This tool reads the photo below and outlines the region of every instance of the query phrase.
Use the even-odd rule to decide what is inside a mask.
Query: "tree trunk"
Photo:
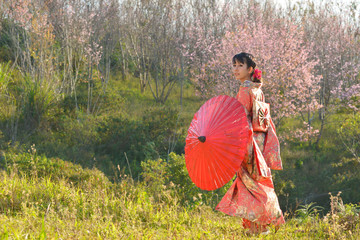
[[[183,57],[181,54],[181,74],[180,79],[181,83],[180,88],[180,104],[182,110],[183,100],[183,92],[184,76],[184,64]]]

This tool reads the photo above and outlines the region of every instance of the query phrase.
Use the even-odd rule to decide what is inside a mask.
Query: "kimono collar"
[[[259,88],[263,85],[261,84],[263,83],[253,82],[249,80],[246,80],[242,83],[241,83],[240,87],[246,87],[255,88]]]

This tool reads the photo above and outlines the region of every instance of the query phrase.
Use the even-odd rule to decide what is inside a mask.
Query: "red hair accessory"
[[[253,78],[256,79],[261,79],[262,75],[262,73],[259,69],[255,69],[253,74]]]

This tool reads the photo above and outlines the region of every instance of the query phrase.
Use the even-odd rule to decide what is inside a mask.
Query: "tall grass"
[[[115,182],[109,181],[105,175],[96,169],[84,169],[77,165],[57,159],[49,159],[44,156],[38,156],[34,148],[30,152],[19,155],[12,153],[3,153],[1,158],[0,185],[0,233],[1,239],[246,239],[356,239],[360,238],[359,205],[342,205],[340,196],[332,197],[333,210],[322,219],[314,210],[314,206],[302,209],[300,217],[288,218],[286,224],[275,234],[275,228],[271,228],[271,233],[266,236],[247,236],[239,218],[231,217],[216,211],[204,204],[183,204],[177,193],[179,186],[173,183],[164,181],[155,182],[147,181],[135,182],[119,170],[119,180]],[[148,162],[146,168],[155,164]],[[149,175],[150,180],[157,177]],[[159,163],[157,169],[161,169]]]

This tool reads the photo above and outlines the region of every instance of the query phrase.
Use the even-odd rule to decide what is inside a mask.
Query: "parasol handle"
[[[204,136],[200,136],[199,135],[198,140],[203,143],[206,141],[206,137]]]

